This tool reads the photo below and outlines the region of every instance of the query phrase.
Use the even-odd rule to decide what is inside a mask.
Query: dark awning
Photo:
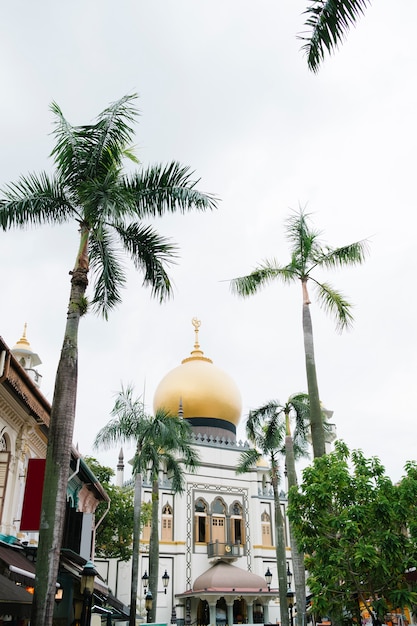
[[[0,613],[12,615],[13,617],[24,618],[30,618],[31,614],[32,595],[29,593],[21,586],[1,575],[0,576]]]
[[[2,561],[12,573],[10,577],[18,581],[29,585],[33,584],[33,580],[35,575],[35,566],[33,562],[26,558],[26,557],[23,553],[22,549],[15,549],[4,545],[0,545],[0,561]]]

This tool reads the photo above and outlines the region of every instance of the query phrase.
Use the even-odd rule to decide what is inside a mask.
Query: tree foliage
[[[142,501],[142,476],[146,477],[152,485],[151,532],[149,554],[149,589],[153,596],[157,597],[159,553],[158,524],[159,512],[159,485],[158,478],[160,470],[164,469],[171,483],[171,489],[176,493],[181,493],[185,487],[185,470],[195,472],[199,465],[199,455],[191,443],[191,430],[188,423],[177,415],[173,415],[162,409],[157,410],[155,415],[146,414],[141,398],[135,398],[133,387],[129,386],[118,393],[112,412],[113,419],[98,432],[94,443],[95,447],[109,447],[117,443],[129,442],[137,444],[133,464],[133,472],[135,476],[135,494],[134,498],[135,518],[141,515]],[[138,585],[139,541],[140,529],[134,525],[132,565],[130,621],[132,626],[136,623],[136,601]],[[155,622],[156,603],[155,601],[149,614],[150,621]]]
[[[313,449],[315,457],[325,454],[325,430],[323,425],[321,405],[318,386],[314,349],[313,331],[310,310],[311,303],[307,284],[313,284],[318,302],[325,311],[332,314],[340,331],[349,327],[353,320],[350,304],[342,293],[317,277],[318,271],[343,267],[347,265],[355,265],[363,263],[367,250],[367,241],[359,241],[337,248],[324,245],[320,237],[321,233],[311,226],[309,214],[302,209],[292,213],[286,221],[286,233],[290,246],[291,260],[284,266],[274,258],[265,260],[248,275],[233,279],[230,284],[232,293],[245,297],[255,294],[263,287],[277,280],[285,284],[297,282],[301,284],[303,301],[302,314],[305,359],[310,409],[310,421]]]
[[[101,465],[94,457],[85,457],[86,462],[100,482],[110,498],[110,508],[106,514],[107,503],[101,502],[97,508],[95,514],[96,524],[104,516],[96,531],[95,542],[95,556],[102,558],[115,558],[125,562],[131,558],[132,552],[133,520],[133,488],[125,488],[114,485],[111,480],[115,473],[111,468]]]
[[[32,603],[31,626],[51,626],[55,605],[55,594],[66,507],[66,490],[74,426],[78,376],[78,335],[80,319],[88,309],[86,294],[90,271],[93,289],[92,301],[93,309],[104,317],[121,302],[121,294],[126,282],[126,271],[122,259],[126,254],[143,277],[143,285],[151,289],[151,294],[163,303],[172,293],[172,286],[166,268],[177,258],[177,247],[144,221],[167,213],[214,209],[217,201],[213,196],[199,192],[192,171],[176,162],[140,168],[131,173],[124,170],[125,159],[138,163],[131,149],[137,112],[134,103],[136,94],[125,96],[102,111],[94,123],[75,127],[69,123],[56,103],[51,106],[55,123],[54,134],[56,142],[51,154],[55,167],[54,173],[28,174],[5,186],[0,195],[0,229],[5,230],[46,224],[57,225],[70,222],[79,230],[79,243],[70,275],[70,295],[63,342],[56,377],[51,411],[36,569],[35,591]]]
[[[310,0],[309,5],[305,11],[307,17],[306,24],[310,33],[300,35],[299,38],[305,42],[302,49],[306,54],[308,66],[310,70],[317,72],[327,51],[330,55],[342,43],[351,27],[355,25],[369,4],[371,0]]]
[[[407,570],[416,565],[416,507],[417,485],[417,467],[410,463],[406,468],[406,475],[398,485],[393,483],[376,457],[366,459],[360,450],[350,451],[343,442],[337,441],[333,452],[316,459],[312,465],[303,471],[303,483],[298,487],[292,487],[289,518],[301,549],[307,554],[306,567],[309,573],[308,584],[314,597],[314,610],[321,615],[331,615],[342,622],[343,615],[358,615],[359,602],[364,604],[376,621],[376,615],[371,612],[386,606],[396,608],[414,604],[415,597],[406,575]]]

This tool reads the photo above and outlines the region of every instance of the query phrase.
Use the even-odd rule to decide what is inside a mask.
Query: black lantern
[[[273,575],[272,574],[270,571],[269,566],[268,566],[267,570],[264,576],[268,587],[268,591],[270,591],[270,588]]]
[[[165,570],[165,572],[163,576],[162,575],[162,579],[164,591],[165,595],[167,593],[167,589],[170,578],[167,572],[167,570]]]
[[[292,573],[290,570],[288,561],[287,564],[287,573],[286,571],[287,576],[287,580],[288,590],[291,590]]]
[[[147,571],[146,570],[144,574],[142,577],[142,582],[145,595],[148,587],[148,585],[149,577],[147,573]]]
[[[293,613],[294,603],[294,595],[295,595],[291,588],[292,573],[291,572],[289,567],[289,563],[287,563],[287,580],[288,588],[286,596],[287,598],[287,604],[289,612],[290,626],[294,626],[294,617]]]
[[[94,590],[94,581],[95,577],[98,573],[94,565],[91,561],[87,561],[81,573],[80,591],[83,596],[83,604],[81,618],[81,626],[90,626],[91,620],[91,614],[92,598]]]
[[[153,604],[153,599],[152,594],[149,589],[145,597],[145,608],[147,615],[147,623],[150,623],[150,614],[152,610]]]

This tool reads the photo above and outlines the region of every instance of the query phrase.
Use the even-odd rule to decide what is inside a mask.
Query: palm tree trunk
[[[134,500],[133,527],[132,565],[131,585],[130,596],[129,626],[136,626],[136,619],[137,597],[139,578],[139,558],[140,536],[141,529],[140,525],[141,507],[142,475],[138,470],[135,475]]]
[[[309,306],[310,302],[308,298],[307,290],[305,281],[303,281],[303,311],[302,316],[303,326],[306,372],[310,405],[310,418],[311,434],[314,458],[325,455],[325,439],[319,393],[317,379],[314,351],[313,331],[310,311]]]
[[[79,321],[84,309],[82,304],[88,283],[86,268],[77,268],[72,274],[70,298],[63,345],[56,375],[49,430],[39,538],[36,567],[35,591],[33,599],[31,621],[32,626],[51,626],[54,608],[54,601],[66,510],[67,491],[75,415],[78,368],[78,333]]]
[[[152,481],[152,506],[151,529],[149,551],[149,588],[152,594],[153,601],[151,610],[149,616],[152,623],[156,623],[156,614],[158,594],[159,553],[159,486],[158,477]]]
[[[289,626],[289,619],[287,607],[287,598],[286,594],[287,588],[286,565],[286,546],[284,524],[284,519],[281,508],[278,489],[278,483],[277,468],[273,465],[271,469],[271,481],[273,489],[274,501],[275,542],[279,592],[280,608],[281,626]]]
[[[291,521],[289,524],[289,529],[292,559],[294,578],[294,582],[297,610],[296,618],[297,622],[297,626],[306,626],[306,585],[304,559],[304,554],[298,550],[298,545],[293,534]],[[285,446],[288,488],[288,501],[290,504],[290,488],[297,485],[297,479],[294,454],[293,441],[291,434],[287,434],[285,441]]]

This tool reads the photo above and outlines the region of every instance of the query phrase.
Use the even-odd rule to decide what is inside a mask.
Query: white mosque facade
[[[159,575],[160,587],[158,593],[156,619],[158,623],[199,624],[280,623],[274,536],[274,504],[267,463],[263,463],[244,474],[237,474],[236,469],[241,453],[249,445],[236,440],[236,429],[241,417],[241,395],[233,380],[205,356],[199,345],[199,321],[193,320],[195,335],[194,348],[189,356],[163,378],[155,392],[154,409],[163,408],[180,415],[189,422],[193,433],[193,443],[198,449],[200,464],[197,473],[186,475],[186,486],[183,494],[173,494],[167,475],[160,471]],[[131,563],[97,560],[96,565],[115,595],[129,605]],[[144,615],[145,593],[141,583],[148,570],[149,528],[145,527],[141,537],[138,600],[138,613]],[[151,485],[144,483],[142,501],[151,501]],[[287,538],[287,566],[292,570],[290,546]],[[165,574],[170,577],[167,589],[163,588],[162,579]],[[285,514],[286,494],[282,491],[281,505]],[[120,479],[124,460],[119,457],[118,474]],[[268,586],[265,573],[272,572],[272,580]]]

